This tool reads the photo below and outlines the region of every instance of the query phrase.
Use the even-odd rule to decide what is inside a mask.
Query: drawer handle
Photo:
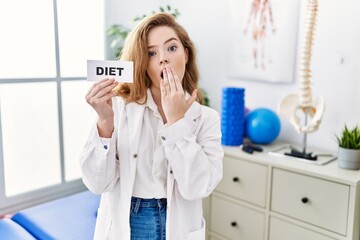
[[[302,203],[307,204],[309,201],[310,200],[306,197],[304,197],[301,199]]]
[[[237,222],[233,221],[232,223],[231,221],[231,226],[234,227],[238,226],[237,225]]]
[[[237,177],[233,177],[233,182],[239,182],[241,180]]]

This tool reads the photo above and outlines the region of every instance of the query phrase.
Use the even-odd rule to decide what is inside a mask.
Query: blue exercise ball
[[[245,134],[251,142],[259,144],[267,144],[271,142],[277,138],[280,132],[281,125],[280,120],[277,114],[271,110],[266,108],[258,108],[251,111],[246,115],[245,120]]]

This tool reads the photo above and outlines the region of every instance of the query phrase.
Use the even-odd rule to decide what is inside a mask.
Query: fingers
[[[174,69],[170,67],[163,69],[163,74],[165,89],[168,93],[177,91],[183,93],[184,91],[180,80]]]
[[[117,86],[118,83],[113,79],[104,79],[96,83],[91,87],[86,95],[86,98],[91,98],[95,97],[96,98],[100,98],[108,94],[113,88]]]
[[[103,100],[105,101],[109,101],[112,97],[116,96],[116,93],[110,92],[109,93],[103,96],[102,97]]]
[[[86,94],[87,95],[89,95],[93,90],[96,86],[109,80],[111,79],[105,78],[107,79],[102,79],[102,80],[93,84],[90,88]]]
[[[166,69],[164,69],[163,72],[163,78],[162,83],[163,81],[164,91],[165,95],[171,92],[170,86],[169,83],[169,77]]]
[[[106,86],[97,93],[94,97],[100,98],[110,93],[111,93],[112,89],[114,89],[118,84],[117,82],[113,82],[113,83],[107,86]]]
[[[165,85],[165,82],[163,78],[160,82],[160,89],[162,101],[162,103],[167,93]]]
[[[171,68],[166,68],[166,72],[168,81],[169,83],[171,93],[173,91],[177,91],[175,83],[174,74],[174,73]]]
[[[184,91],[180,80],[178,76],[174,70],[175,69],[171,68],[171,72],[174,78],[174,83],[177,91],[181,92],[183,93]]]

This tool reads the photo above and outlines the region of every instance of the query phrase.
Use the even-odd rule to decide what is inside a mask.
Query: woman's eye
[[[148,54],[150,57],[157,55],[155,54],[157,53],[153,51],[149,51]]]
[[[177,48],[176,46],[172,46],[168,48],[169,51],[174,52],[178,49]]]

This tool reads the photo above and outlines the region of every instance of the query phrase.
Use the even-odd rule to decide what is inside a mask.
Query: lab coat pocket
[[[110,217],[108,214],[108,212],[104,211],[104,209],[99,208],[98,210],[96,224],[94,236],[94,240],[107,240],[111,228],[112,222]]]
[[[202,217],[202,227],[199,229],[195,231],[189,232],[187,235],[186,240],[205,240],[205,229],[206,223],[205,225],[205,221]]]

